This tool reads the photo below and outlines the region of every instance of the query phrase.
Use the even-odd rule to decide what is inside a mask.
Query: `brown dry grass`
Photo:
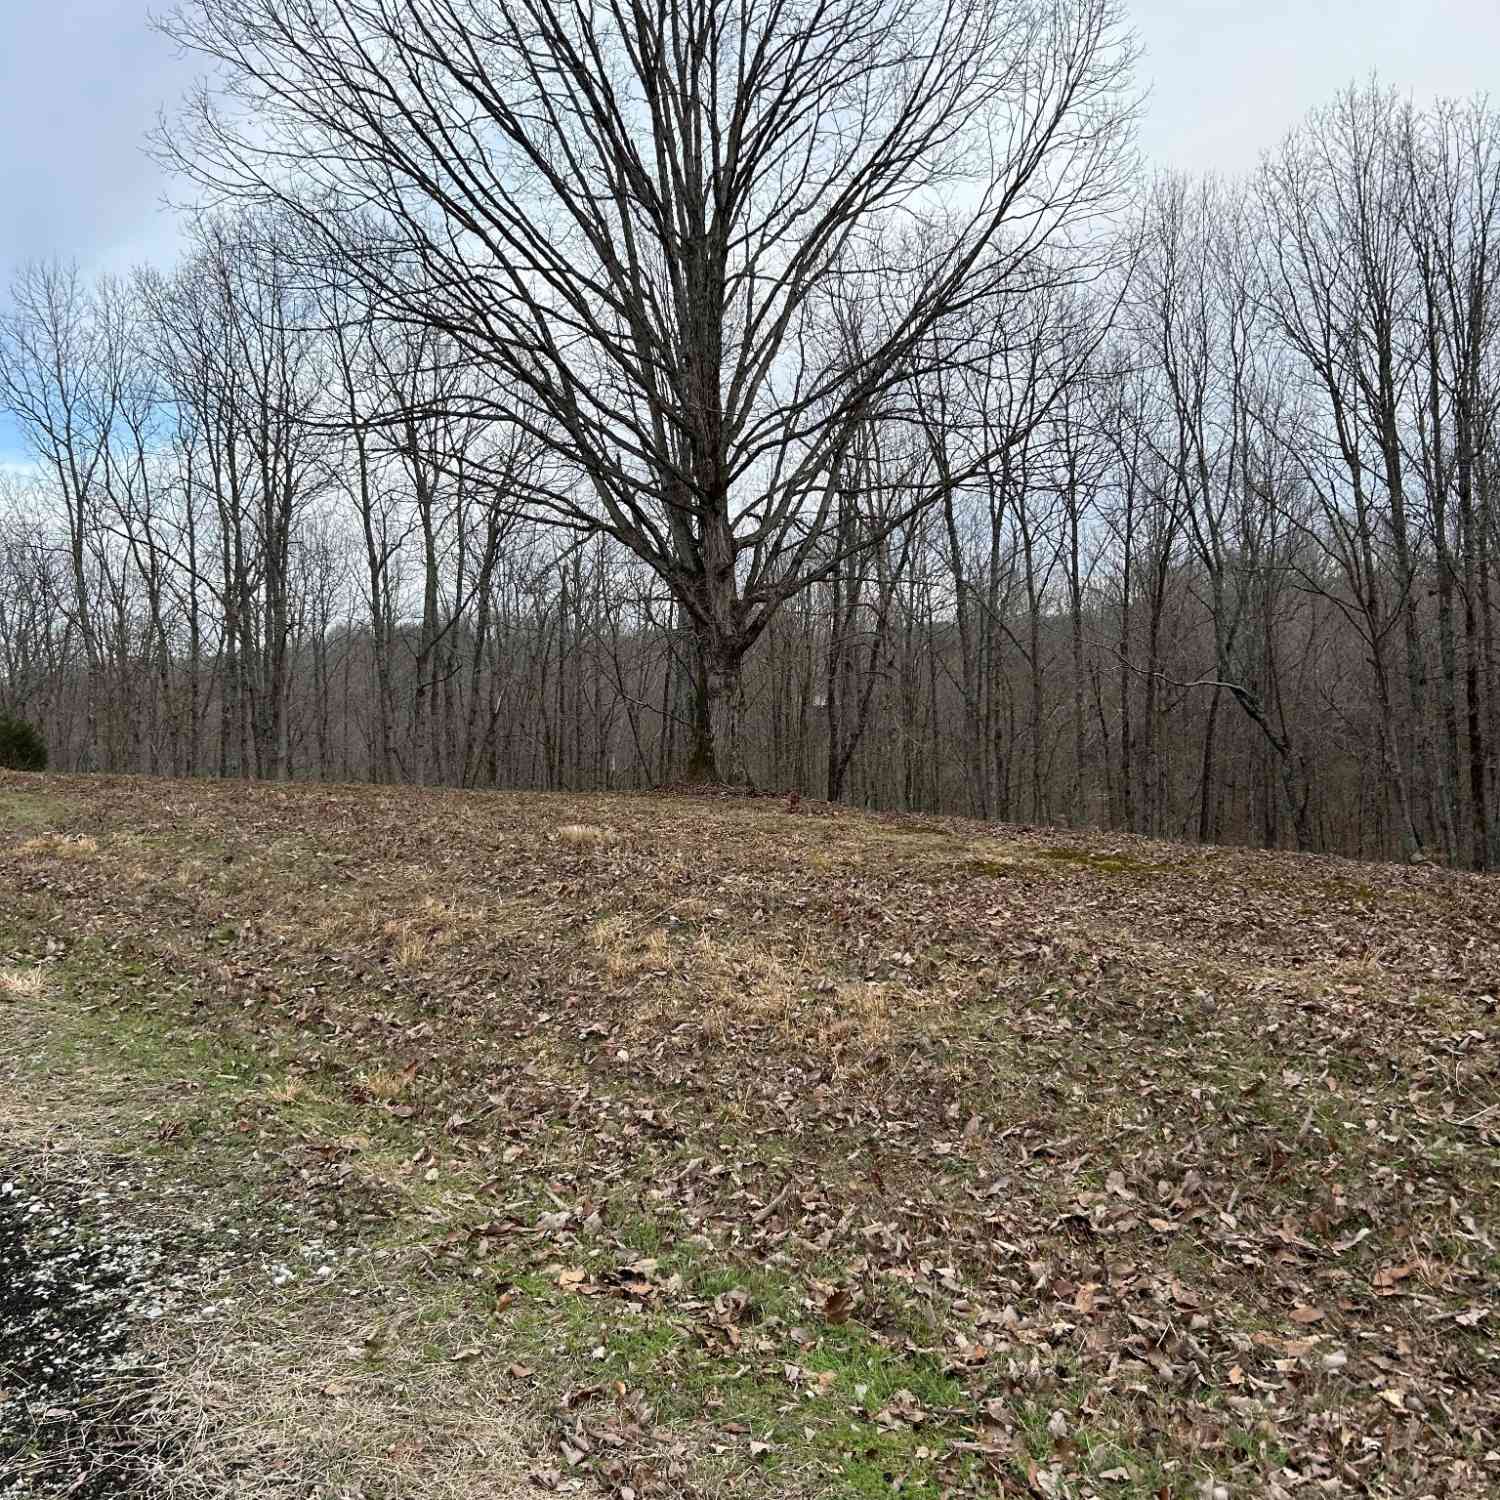
[[[485,923],[486,915],[482,909],[466,903],[427,895],[422,897],[413,910],[401,916],[383,917],[373,913],[367,920],[371,926],[376,927],[398,970],[415,971],[438,959],[441,954]]]
[[[568,823],[558,826],[555,837],[560,844],[576,848],[604,848],[613,846],[620,842],[620,836],[612,830],[586,823]]]
[[[49,832],[25,840],[15,848],[14,852],[18,857],[38,859],[57,858],[84,860],[97,856],[99,848],[98,842],[94,837],[83,834],[71,835]]]
[[[153,1345],[168,1375],[154,1398],[157,1418],[175,1437],[171,1457],[156,1479],[162,1496],[233,1495],[238,1500],[258,1500],[296,1492],[402,1500],[417,1494],[443,1500],[501,1500],[532,1493],[529,1419],[517,1409],[520,1388],[501,1363],[469,1353],[476,1328],[468,1313],[416,1320],[409,1270],[390,1275],[379,1262],[358,1266],[343,1293],[360,1297],[352,1307],[320,1295],[271,1301],[248,1285],[235,1315],[192,1330],[162,1331]],[[360,1307],[379,1310],[379,1327],[356,1322]],[[364,1336],[378,1331],[378,1346]]]
[[[0,966],[0,1003],[6,1000],[36,1003],[47,989],[47,977],[45,971],[39,967]]]

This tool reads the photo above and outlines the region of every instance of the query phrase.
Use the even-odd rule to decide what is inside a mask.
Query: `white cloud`
[[[160,207],[171,186],[143,147],[160,109],[171,112],[201,68],[147,25],[157,0],[0,0],[0,287],[17,261],[54,255],[94,271],[172,257],[180,240],[171,218]],[[1382,82],[1421,101],[1440,93],[1464,96],[1493,87],[1500,46],[1500,5],[1494,0],[1123,0],[1145,50],[1139,80],[1152,89],[1142,124],[1143,153],[1152,165],[1235,174],[1245,171],[1309,111],[1350,82],[1377,72]],[[12,448],[0,422],[0,455]]]
[[[1465,97],[1494,88],[1496,54],[1500,52],[1500,5],[1491,0],[1194,0],[1127,0],[1128,11],[1144,49],[1139,78],[1152,89],[1140,130],[1144,155],[1152,165],[1233,176],[1247,171],[1295,125],[1346,85],[1377,75],[1381,84],[1424,104],[1441,95]]]

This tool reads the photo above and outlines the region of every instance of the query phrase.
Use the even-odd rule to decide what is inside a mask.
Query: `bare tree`
[[[1310,483],[1321,498],[1329,543],[1360,613],[1381,704],[1387,772],[1402,815],[1407,852],[1452,838],[1441,805],[1426,714],[1427,682],[1417,615],[1417,540],[1412,522],[1402,418],[1410,393],[1413,361],[1403,314],[1413,288],[1411,250],[1402,230],[1396,99],[1372,86],[1347,90],[1329,109],[1317,112],[1264,164],[1259,191],[1268,222],[1267,300],[1284,339],[1301,360],[1326,414],[1301,426]],[[1391,692],[1391,631],[1399,626],[1406,690],[1403,700]],[[1414,786],[1401,741],[1413,745]]]
[[[524,426],[556,455],[552,474],[525,498],[564,526],[605,531],[654,568],[677,599],[696,633],[708,710],[699,769],[735,781],[746,775],[737,722],[743,660],[781,604],[830,569],[839,465],[870,401],[908,373],[912,354],[955,309],[1018,286],[1050,245],[1049,267],[1084,276],[1106,247],[1092,232],[1124,183],[1131,47],[1114,0],[846,0],[807,6],[779,0],[701,0],[693,5],[562,7],[545,0],[186,0],[165,30],[218,67],[218,92],[206,89],[164,145],[179,167],[217,192],[285,203],[347,262],[382,315],[448,336],[510,393],[489,415]],[[884,328],[851,363],[826,325],[831,291],[884,299]]]
[[[1413,422],[1436,556],[1440,666],[1439,690],[1448,781],[1456,803],[1467,791],[1470,864],[1482,870],[1491,862],[1491,737],[1483,707],[1495,692],[1494,638],[1485,631],[1492,614],[1491,579],[1475,474],[1484,432],[1498,395],[1490,368],[1495,339],[1495,298],[1500,292],[1500,118],[1486,103],[1441,103],[1427,116],[1405,109],[1399,124],[1406,190],[1400,214],[1414,253],[1420,285],[1419,392],[1414,401]],[[1460,770],[1460,704],[1454,594],[1463,623],[1463,737],[1467,739],[1467,777]]]
[[[58,600],[76,628],[89,666],[85,685],[87,765],[118,769],[121,753],[117,724],[100,725],[100,709],[106,653],[98,597],[102,576],[110,561],[99,516],[105,501],[110,445],[118,424],[120,403],[127,388],[129,351],[123,321],[123,301],[109,283],[88,287],[76,267],[33,263],[22,269],[11,286],[10,308],[0,319],[0,403],[14,415],[60,501],[66,524],[66,552],[72,583],[67,598]]]

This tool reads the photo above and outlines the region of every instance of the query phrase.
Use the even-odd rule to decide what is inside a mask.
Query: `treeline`
[[[1348,90],[1238,183],[1156,178],[1095,275],[1034,275],[1021,291],[957,302],[848,427],[829,463],[824,519],[798,552],[801,581],[756,630],[734,689],[746,769],[756,784],[861,804],[1385,857],[1421,854],[1485,870],[1500,860],[1500,577],[1500,115],[1480,101],[1417,110],[1372,87]],[[608,519],[593,529],[536,501],[555,482],[556,451],[461,338],[384,316],[335,273],[311,277],[295,219],[245,208],[196,221],[181,265],[93,283],[54,265],[22,270],[0,326],[0,396],[36,453],[36,471],[11,474],[0,507],[0,711],[41,725],[57,769],[571,789],[651,787],[693,774],[717,691],[700,621]],[[852,316],[837,324],[843,348],[865,336]],[[732,566],[754,566],[752,534]]]

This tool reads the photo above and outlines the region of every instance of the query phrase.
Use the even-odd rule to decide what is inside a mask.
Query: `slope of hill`
[[[189,1480],[214,1493],[254,1428],[325,1493],[409,1493],[442,1448],[453,1495],[507,1493],[489,1459],[465,1479],[422,1400],[456,1411],[479,1390],[511,1412],[524,1462],[507,1485],[618,1494],[1479,1495],[1500,1490],[1500,1015],[1500,886],[1480,876],[927,819],[800,811],[763,799],[514,796],[415,790],[0,776],[0,1025],[25,1038],[0,1125],[19,1143],[53,1080],[49,1136],[86,1132],[112,1086],[111,1148],[244,1213],[314,1227],[359,1271],[259,1287],[251,1301],[291,1297],[275,1365],[315,1371],[324,1403],[394,1402],[369,1433],[270,1406],[266,1358],[215,1366],[232,1399],[193,1408]],[[205,1347],[154,1330],[179,1421]]]

